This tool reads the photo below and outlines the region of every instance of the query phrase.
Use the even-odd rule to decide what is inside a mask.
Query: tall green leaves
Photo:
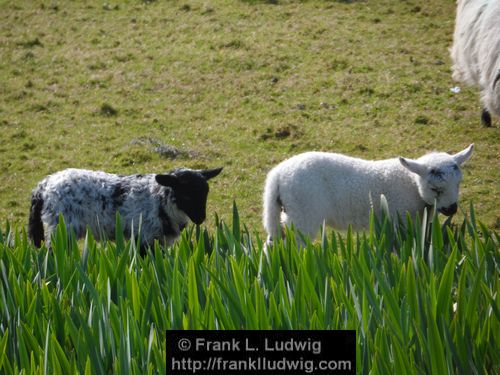
[[[500,324],[498,235],[476,222],[472,206],[469,219],[459,226],[439,225],[436,215],[430,225],[426,217],[404,226],[395,226],[388,216],[379,220],[372,216],[368,233],[339,233],[323,231],[320,241],[298,249],[292,231],[287,229],[288,240],[278,240],[265,254],[261,240],[255,240],[241,222],[235,204],[230,227],[218,219],[213,234],[199,228],[189,227],[173,247],[166,249],[157,242],[144,259],[137,255],[137,240],[127,241],[118,229],[116,242],[96,243],[90,234],[79,245],[62,224],[55,233],[52,250],[31,248],[24,233],[9,228],[0,234],[0,373],[17,374],[22,370],[32,373],[165,373],[165,329],[357,329],[358,372],[387,373],[492,373],[499,370]],[[117,229],[122,227],[121,219],[117,216]]]

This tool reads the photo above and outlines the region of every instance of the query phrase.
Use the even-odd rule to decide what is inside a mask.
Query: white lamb
[[[451,55],[453,62],[453,79],[472,85],[479,86],[481,90],[481,98],[484,106],[482,120],[485,125],[491,126],[491,114],[500,116],[500,0],[457,0],[457,11],[453,46],[451,50]]]
[[[435,200],[440,213],[450,216],[456,213],[460,182],[463,178],[459,166],[471,157],[473,150],[473,143],[468,148],[454,155],[440,152],[430,153],[415,160],[400,157],[381,161],[369,161],[339,154],[322,152],[309,152],[297,155],[280,163],[268,173],[265,185],[264,198],[263,223],[268,235],[268,244],[275,238],[282,236],[282,224],[289,226],[293,224],[298,231],[304,235],[314,238],[323,223],[338,229],[346,229],[350,224],[355,229],[366,229],[369,224],[369,214],[372,207],[376,215],[380,213],[380,196],[385,195],[391,216],[408,213],[415,217],[417,213],[422,215],[425,207],[434,205]]]

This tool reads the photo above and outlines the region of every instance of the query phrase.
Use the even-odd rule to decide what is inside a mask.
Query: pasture
[[[236,1],[0,1],[0,339],[0,373],[165,373],[165,329],[355,329],[357,333],[357,373],[499,373],[499,226],[499,119],[489,128],[481,126],[478,90],[452,82],[449,55],[454,23],[454,0],[421,2],[412,0],[325,1],[246,0]],[[263,252],[261,215],[263,182],[270,168],[295,153],[312,150],[339,152],[364,158],[417,157],[431,150],[457,152],[474,142],[475,152],[464,168],[459,214],[447,222],[435,220],[430,227],[417,222],[407,228],[394,228],[390,221],[378,222],[372,216],[368,233],[325,231],[318,240],[299,251],[294,241],[277,242],[268,255]],[[90,235],[78,242],[60,225],[54,236],[53,251],[33,248],[25,236],[31,189],[47,174],[69,167],[105,170],[114,174],[159,173],[178,167],[225,169],[210,185],[206,223],[199,227],[189,226],[177,244],[166,250],[158,242],[148,257],[140,258],[136,244],[117,230],[115,242],[96,243]]]
[[[242,219],[253,231],[261,233],[261,196],[266,172],[275,164],[296,153],[311,150],[334,151],[364,158],[415,157],[432,150],[455,152],[474,142],[477,149],[466,169],[462,192],[463,207],[473,200],[479,217],[491,228],[499,227],[499,142],[498,119],[491,128],[481,127],[478,90],[461,86],[458,95],[449,90],[458,85],[452,81],[449,56],[454,22],[454,2],[378,1],[268,1],[161,2],[140,0],[123,2],[62,2],[2,1],[0,7],[0,173],[0,218],[22,225],[26,223],[31,189],[45,175],[67,167],[98,169],[122,174],[163,172],[177,166],[226,168],[209,194],[209,212],[217,212],[222,219],[230,216],[232,201],[236,199]]]

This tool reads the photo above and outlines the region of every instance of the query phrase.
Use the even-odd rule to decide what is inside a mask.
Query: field
[[[357,333],[357,373],[500,373],[499,250],[500,143],[498,118],[489,129],[480,125],[479,91],[452,81],[449,51],[452,41],[455,5],[453,0],[267,1],[13,1],[0,0],[0,333],[0,373],[165,373],[165,329],[355,329]],[[476,147],[472,159],[464,167],[460,213],[444,224],[436,219],[429,228],[418,222],[408,228],[394,228],[390,222],[373,222],[369,233],[325,231],[320,239],[299,251],[293,241],[280,242],[266,255],[262,250],[261,199],[263,183],[268,170],[283,159],[306,150],[338,151],[364,158],[417,157],[431,150],[457,152],[474,142]],[[138,256],[135,242],[126,242],[118,229],[116,242],[75,241],[61,225],[54,240],[53,251],[32,248],[25,233],[31,190],[43,176],[70,166],[119,173],[159,173],[181,166],[196,168],[225,167],[221,175],[212,180],[206,225],[186,229],[177,245],[165,250],[157,245],[145,259]]]
[[[458,84],[452,81],[449,55],[454,21],[454,0],[428,2],[384,0],[376,1],[241,1],[188,2],[183,1],[73,2],[0,1],[0,177],[0,218],[25,226],[31,190],[45,175],[70,166],[120,173],[155,173],[177,167],[225,167],[224,173],[213,182],[208,211],[228,219],[235,199],[243,221],[254,231],[263,234],[260,222],[262,185],[268,170],[279,161],[304,150],[339,151],[364,158],[417,157],[430,150],[458,152],[474,141],[476,152],[465,170],[462,194],[463,208],[473,201],[480,219],[490,228],[499,228],[499,142],[498,119],[491,128],[481,127],[478,89],[462,87],[458,95],[449,90]]]

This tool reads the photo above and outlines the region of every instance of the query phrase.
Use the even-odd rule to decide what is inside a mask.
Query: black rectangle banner
[[[250,375],[261,374],[355,374],[356,366],[356,334],[355,330],[319,331],[277,331],[265,330],[243,331],[213,331],[175,330],[166,332],[166,362],[167,374],[199,374],[203,375],[228,374]]]

